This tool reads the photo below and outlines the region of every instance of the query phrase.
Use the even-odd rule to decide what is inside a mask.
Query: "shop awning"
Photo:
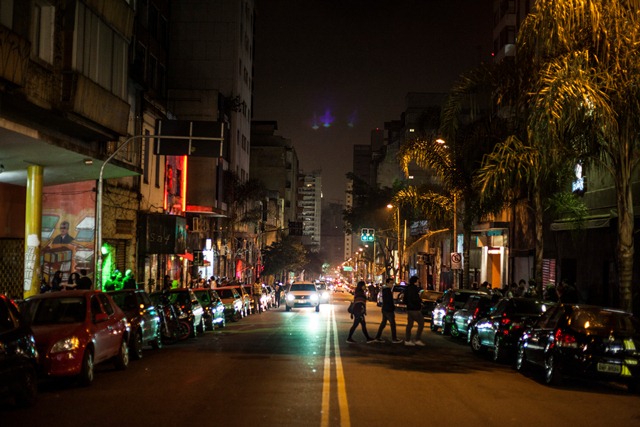
[[[186,259],[189,261],[193,262],[193,254],[189,253],[186,253],[182,254],[178,254],[179,257]]]

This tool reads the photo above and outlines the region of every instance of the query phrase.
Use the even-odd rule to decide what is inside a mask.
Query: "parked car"
[[[265,305],[267,309],[269,309],[277,306],[276,299],[275,290],[269,285],[264,285],[263,288],[263,295],[265,298]]]
[[[486,292],[468,289],[448,289],[443,293],[442,300],[436,304],[432,313],[431,328],[432,331],[436,332],[440,329],[442,334],[446,335],[450,333],[451,326],[453,321],[453,315],[457,309],[462,308],[471,295],[475,295],[488,294]]]
[[[490,310],[487,316],[477,321],[469,333],[469,342],[472,350],[477,353],[487,349],[493,350],[493,358],[496,362],[513,358],[517,344],[525,329],[531,325],[555,303],[524,297],[502,298]]]
[[[130,324],[130,332],[129,346],[131,357],[135,359],[141,359],[144,346],[149,345],[156,350],[162,346],[162,341],[160,319],[159,312],[155,305],[146,291],[137,289],[128,289],[124,290],[107,292],[118,306],[125,314]]]
[[[443,296],[443,292],[430,290],[420,290],[420,296],[422,304],[421,312],[422,312],[424,318],[428,318],[431,319],[433,310],[435,306]]]
[[[23,407],[30,406],[36,401],[38,388],[37,381],[37,361],[38,355],[33,333],[14,301],[4,295],[0,294],[0,396],[13,399],[16,404]]]
[[[482,294],[478,295],[471,295],[461,309],[454,312],[450,333],[452,337],[468,339],[469,332],[478,320],[486,316],[493,305],[493,301],[491,296],[487,294]]]
[[[237,290],[237,291],[241,298],[243,302],[243,316],[245,317],[251,315],[255,311],[253,307],[254,303],[252,296],[252,285],[237,285],[233,287]]]
[[[219,296],[225,307],[224,311],[226,320],[237,321],[243,317],[244,308],[244,304],[242,299],[236,288],[229,286],[224,287],[217,287],[215,289]]]
[[[193,292],[203,308],[204,312],[204,324],[205,330],[214,330],[216,325],[221,328],[226,327],[225,312],[225,307],[216,291],[208,288],[194,288]]]
[[[288,288],[285,297],[286,311],[290,311],[294,307],[314,307],[316,312],[319,312],[320,306],[320,296],[315,284],[312,282],[293,282]]]
[[[397,285],[393,285],[392,290],[393,300],[395,305],[397,309],[405,310],[406,309],[406,305],[404,302],[404,292],[406,288],[406,284],[399,284]]]
[[[173,289],[160,291],[152,293],[152,296],[162,294],[166,296],[171,304],[176,304],[182,310],[180,315],[186,318],[191,327],[190,336],[195,337],[200,333],[204,333],[204,318],[203,320],[204,311],[198,300],[192,290],[187,288],[175,288]]]
[[[625,383],[631,392],[640,392],[640,320],[630,313],[615,309],[589,305],[573,304],[557,304],[540,317],[537,323],[526,330],[519,341],[516,359],[516,369],[521,371],[531,365],[541,368],[544,372],[544,382],[550,385],[560,385],[564,377],[568,376]]]
[[[128,343],[130,332],[129,324],[123,311],[116,305],[108,294],[94,290],[75,290],[62,292],[50,292],[29,297],[24,301],[22,312],[29,323],[33,332],[39,357],[39,369],[45,376],[56,377],[77,376],[83,385],[90,385],[94,379],[94,366],[107,361],[113,361],[117,369],[126,369],[129,363]]]

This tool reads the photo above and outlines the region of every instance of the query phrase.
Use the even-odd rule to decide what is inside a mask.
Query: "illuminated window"
[[[55,9],[50,3],[43,0],[36,0],[34,3],[32,19],[32,54],[38,58],[49,63],[53,63],[53,49]]]

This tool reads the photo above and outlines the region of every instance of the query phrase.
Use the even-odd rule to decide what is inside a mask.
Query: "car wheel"
[[[80,376],[79,378],[81,385],[85,386],[89,386],[93,382],[94,378],[94,371],[93,354],[91,348],[86,348],[83,357]]]
[[[544,367],[545,369],[545,383],[549,385],[556,386],[561,385],[562,381],[562,376],[561,369],[559,365],[557,360],[553,354],[549,354],[546,359]]]
[[[527,362],[523,343],[518,346],[518,348],[515,363],[515,369],[520,372],[524,372],[526,368]]]
[[[180,320],[177,324],[177,331],[176,336],[178,340],[184,340],[191,336],[195,336],[192,334],[194,333],[193,326],[191,323],[185,320]]]
[[[129,350],[125,339],[123,338],[121,343],[119,352],[115,359],[115,362],[114,362],[116,369],[122,370],[126,369],[129,363]]]
[[[460,333],[456,324],[455,323],[451,325],[450,331],[450,335],[455,338],[459,338],[460,337]]]
[[[29,407],[34,405],[37,397],[38,387],[38,382],[37,374],[35,368],[29,366],[25,373],[23,384],[19,388],[16,393],[15,397],[17,405],[23,408]]]
[[[493,352],[493,361],[498,363],[503,361],[504,357],[504,346],[503,341],[501,337],[496,337],[495,340]]]
[[[443,335],[450,335],[451,327],[447,322],[443,322],[441,333]]]
[[[471,337],[470,345],[473,352],[475,353],[479,353],[483,351],[484,349],[481,343],[481,341],[477,332],[478,331],[473,331]]]
[[[131,342],[131,355],[133,359],[138,360],[143,357],[142,351],[143,353],[143,343],[142,334],[140,330],[136,330],[134,334],[133,340]]]

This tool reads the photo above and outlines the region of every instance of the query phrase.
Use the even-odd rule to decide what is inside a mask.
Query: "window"
[[[53,63],[53,47],[54,31],[55,9],[51,4],[43,0],[35,0],[34,5],[32,19],[32,52],[33,56],[49,63]]]
[[[13,24],[13,6],[14,0],[0,0],[0,23],[6,27],[12,29],[13,27],[12,22]]]
[[[96,15],[81,3],[77,3],[74,38],[73,68],[122,99],[126,99],[127,63],[128,41],[117,33]]]

